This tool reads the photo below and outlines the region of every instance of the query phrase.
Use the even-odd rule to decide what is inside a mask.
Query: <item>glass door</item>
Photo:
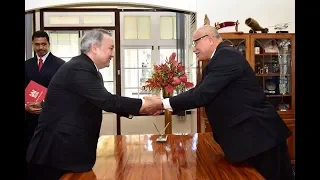
[[[254,61],[255,65],[255,72],[261,86],[266,94],[267,99],[269,100],[280,113],[290,113],[294,112],[294,78],[293,56],[293,52],[291,47],[293,39],[293,36],[289,34],[290,35],[254,35],[252,41],[254,47],[253,56]]]

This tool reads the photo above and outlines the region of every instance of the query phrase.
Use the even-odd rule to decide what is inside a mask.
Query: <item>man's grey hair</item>
[[[221,40],[222,40],[222,38],[217,29],[213,26],[207,25],[205,25],[201,27],[197,30],[202,31],[202,34],[206,34],[211,37],[214,38]]]
[[[110,32],[106,30],[102,29],[93,29],[89,31],[82,37],[80,44],[80,49],[81,53],[87,54],[90,50],[92,45],[95,44],[97,44],[100,48],[104,35],[106,34],[110,36],[111,36]]]
[[[211,35],[212,36],[217,39],[222,39],[222,38],[218,31],[215,27],[211,26],[211,31],[210,29]],[[210,33],[209,34],[210,36]]]

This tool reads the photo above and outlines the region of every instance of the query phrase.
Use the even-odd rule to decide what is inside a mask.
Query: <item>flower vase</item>
[[[165,120],[165,127],[169,122],[169,124],[165,131],[165,134],[172,134],[172,112],[168,110],[164,110]],[[162,95],[163,99],[172,97],[173,95],[173,93],[167,92],[165,88],[162,88]]]
[[[162,88],[162,93],[163,99],[172,97],[173,95],[173,93],[171,93],[167,92],[165,88]]]

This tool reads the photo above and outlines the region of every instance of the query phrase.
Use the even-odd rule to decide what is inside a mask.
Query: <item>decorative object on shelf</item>
[[[268,33],[269,29],[268,28],[264,28],[259,25],[259,24],[255,19],[251,18],[247,18],[245,21],[245,24],[251,28],[249,31],[249,33],[257,33],[257,31],[261,31],[261,33]]]
[[[280,73],[280,71],[279,58],[282,56],[279,55],[277,56],[272,56],[271,59],[271,64],[272,68],[271,66],[272,72],[273,73]]]
[[[275,94],[276,92],[277,85],[276,84],[276,80],[271,78],[272,79],[267,79],[266,82],[265,93],[268,94]]]
[[[289,55],[291,52],[291,43],[290,41],[286,39],[283,39],[279,41],[278,45],[280,49],[279,52],[280,53],[279,56],[280,73],[281,76],[286,76],[288,72],[288,63],[290,62],[289,57],[290,59]]]
[[[279,54],[279,48],[276,42],[277,41],[271,40],[271,42],[264,46],[264,53],[267,54]]]
[[[288,94],[288,86],[287,88],[288,84],[288,78],[284,76],[280,76],[279,81],[279,92],[281,95],[285,95]]]
[[[287,111],[289,108],[289,104],[280,103],[278,107],[279,111]]]
[[[253,53],[257,54],[261,54],[265,53],[264,49],[264,45],[262,44],[260,43],[262,42],[256,41],[255,40],[254,48],[255,52]]]
[[[173,96],[174,91],[179,92],[183,92],[183,91],[193,87],[193,83],[188,81],[187,78],[187,74],[185,71],[185,66],[184,66],[175,59],[176,57],[176,53],[172,53],[169,58],[170,59],[167,58],[165,62],[161,64],[153,66],[153,71],[151,74],[152,76],[146,80],[145,84],[142,88],[145,90],[150,91],[154,94],[159,94],[161,90],[162,92],[162,97],[164,98],[168,98]],[[165,117],[165,123],[168,123],[172,121],[171,111],[167,110],[164,111]],[[171,125],[168,131],[169,132],[171,132]]]
[[[260,49],[262,48],[258,47],[253,48],[255,49],[255,54],[260,54]]]
[[[214,25],[217,30],[221,29],[225,27],[235,26],[235,32],[231,32],[234,33],[242,33],[244,32],[239,32],[238,29],[239,22],[238,20],[234,22],[232,21],[227,21],[222,23],[216,22],[215,25]]]
[[[242,52],[240,53],[244,56],[246,56],[246,47],[245,43],[239,43],[238,48],[237,48],[239,52]]]
[[[275,26],[271,26],[269,27],[274,27],[274,30],[276,30],[276,33],[289,33],[289,31],[285,31],[285,28],[286,30],[291,22],[286,22],[288,23],[284,23],[276,24]]]
[[[207,15],[208,14],[205,14],[204,23],[204,25],[210,25],[210,21]]]

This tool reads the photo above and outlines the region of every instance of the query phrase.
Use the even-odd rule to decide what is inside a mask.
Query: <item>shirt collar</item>
[[[46,52],[48,53],[42,57],[41,58],[43,63],[44,63],[48,56],[50,52]],[[40,58],[38,55],[37,56],[36,54],[37,58],[38,62]]]
[[[94,66],[95,66],[97,71],[99,71],[99,70],[94,62]]]
[[[214,55],[216,50],[214,50],[212,54],[210,59],[212,59],[212,58]]]

